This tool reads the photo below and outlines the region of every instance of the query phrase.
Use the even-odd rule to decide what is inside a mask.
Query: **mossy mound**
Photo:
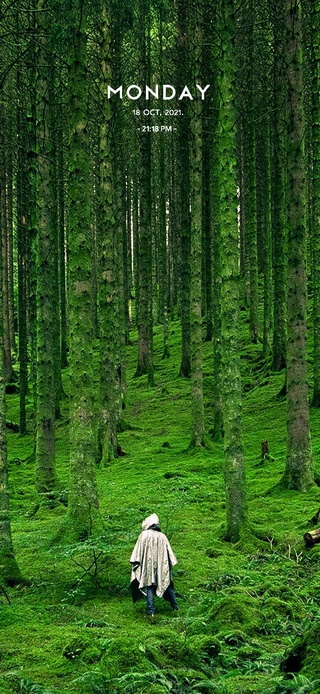
[[[228,631],[224,630],[218,633],[218,638],[229,646],[232,647],[239,647],[243,644],[247,643],[247,635],[239,629],[233,629],[232,631]]]
[[[64,646],[62,653],[64,657],[68,660],[73,660],[80,657],[82,661],[88,664],[96,663],[100,660],[102,655],[102,651],[98,644],[94,643],[87,637],[77,636],[71,640],[68,644]]]
[[[244,645],[238,649],[236,654],[238,659],[241,661],[248,661],[246,660],[254,661],[258,659],[261,655],[263,651],[262,651],[261,647],[258,647],[250,644],[246,644]]]
[[[82,659],[85,663],[90,664],[96,663],[100,660],[102,656],[102,652],[99,648],[99,647],[92,645],[84,651],[82,655]]]
[[[300,673],[305,675],[310,679],[315,678],[320,680],[320,624],[317,624],[305,632],[305,633],[301,638],[296,640],[292,647],[286,652],[283,660],[280,665],[280,669],[284,672],[289,673]]]
[[[178,663],[187,665],[191,668],[198,668],[201,664],[201,660],[200,656],[201,648],[196,640],[186,638],[172,631],[159,629],[152,637],[146,646],[146,654],[149,660],[159,667],[169,666],[173,663]]]
[[[293,619],[294,615],[294,610],[292,605],[287,602],[275,597],[271,597],[264,601],[263,608],[263,614],[266,619],[276,619],[280,618],[284,619],[289,618]]]
[[[201,636],[197,635],[189,639],[188,643],[194,652],[199,654],[200,658],[205,661],[210,661],[215,658],[216,658],[219,653],[221,648],[220,643],[218,639],[212,636]]]
[[[232,596],[225,597],[217,601],[210,611],[209,616],[210,621],[215,633],[229,626],[233,628],[238,627],[247,634],[253,634],[259,629],[261,622],[258,609],[255,603],[254,598],[250,598],[238,593],[236,597]]]
[[[211,624],[207,620],[205,621],[203,617],[198,617],[200,618],[195,618],[186,620],[186,626],[188,635],[204,635],[212,632]]]
[[[78,657],[83,654],[85,650],[91,647],[91,643],[90,639],[82,636],[77,636],[72,639],[69,643],[65,645],[62,652],[63,656],[69,660],[73,660],[74,658]]]
[[[146,655],[146,650],[143,644],[135,638],[121,636],[114,639],[108,644],[107,650],[102,660],[102,666],[108,670],[112,676],[116,676],[134,669],[139,672],[147,672],[150,668],[150,662],[148,662]]]

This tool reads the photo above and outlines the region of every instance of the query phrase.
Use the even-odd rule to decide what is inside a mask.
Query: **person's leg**
[[[152,615],[155,613],[154,602],[154,597],[155,587],[151,585],[147,587],[147,597],[146,595],[147,603],[147,611],[148,615]]]
[[[170,586],[166,589],[165,594],[166,598],[168,598],[170,602],[171,606],[174,610],[178,610],[179,609],[177,603],[176,598],[173,587],[171,586]]]

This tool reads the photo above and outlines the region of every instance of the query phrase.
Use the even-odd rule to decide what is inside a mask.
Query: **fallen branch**
[[[13,431],[18,433],[20,429],[19,428],[19,424],[16,423],[12,421],[6,421],[6,425],[7,429],[9,429]]]

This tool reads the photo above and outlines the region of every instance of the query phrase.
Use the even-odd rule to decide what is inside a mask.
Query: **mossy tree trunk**
[[[121,142],[122,154],[122,171],[123,175],[122,186],[123,193],[121,198],[122,202],[122,215],[123,219],[122,232],[122,253],[121,257],[122,275],[123,315],[124,320],[123,323],[124,346],[129,344],[130,323],[129,310],[129,305],[132,285],[131,266],[130,228],[131,220],[130,181],[128,168],[125,164],[125,151],[122,138]]]
[[[3,272],[2,285],[1,289],[3,293],[4,311],[4,347],[5,369],[5,375],[6,381],[10,381],[13,373],[11,346],[10,315],[9,306],[9,269],[8,246],[7,202],[7,186],[6,163],[5,123],[5,114],[4,93],[2,89],[0,97],[0,190],[0,219],[2,230],[2,251]]]
[[[285,209],[285,172],[284,168],[285,154],[283,117],[279,115],[283,113],[284,105],[283,64],[283,4],[279,3],[278,16],[274,18],[273,25],[273,86],[271,125],[271,151],[270,170],[271,202],[271,217],[273,248],[274,303],[273,308],[272,368],[276,371],[282,370],[286,364],[287,338],[287,233]]]
[[[62,393],[61,358],[60,321],[59,254],[59,218],[58,177],[58,140],[56,127],[58,115],[58,109],[56,103],[59,94],[54,61],[50,68],[49,81],[49,119],[48,123],[50,135],[50,165],[49,169],[51,194],[50,201],[51,234],[52,244],[52,258],[50,262],[52,274],[52,286],[51,290],[52,302],[52,331],[54,374],[55,419],[59,419],[61,415],[60,404]]]
[[[37,410],[37,371],[36,367],[37,357],[37,334],[36,301],[37,268],[36,253],[36,246],[38,215],[37,202],[37,183],[38,179],[37,158],[37,124],[36,120],[37,96],[36,90],[37,82],[37,46],[36,41],[30,41],[28,58],[30,66],[27,76],[21,70],[21,87],[26,98],[22,100],[21,109],[22,142],[26,136],[27,149],[25,165],[25,175],[22,180],[22,194],[23,206],[21,224],[25,227],[21,237],[24,245],[22,250],[21,267],[23,280],[21,289],[24,294],[22,298],[22,306],[26,313],[26,323],[27,331],[25,336],[21,335],[23,347],[28,353],[30,367],[29,372],[29,381],[32,388],[34,414]],[[37,0],[29,0],[28,24],[33,35],[37,36],[37,13],[36,8]],[[36,415],[33,422],[35,438],[36,438]],[[23,376],[27,379],[27,370]],[[21,19],[18,14],[18,24]],[[27,349],[27,336],[29,344]]]
[[[288,337],[287,360],[287,452],[286,467],[281,484],[287,488],[305,491],[313,484],[313,472],[310,437],[307,368],[306,335],[307,300],[306,281],[306,231],[305,208],[305,188],[303,138],[303,109],[301,4],[300,0],[285,0],[285,62],[287,81],[287,102],[286,121],[287,143],[287,211],[288,233]]]
[[[263,276],[263,355],[266,360],[271,354],[272,314],[273,303],[272,262],[271,208],[270,185],[270,135],[269,122],[267,114],[267,100],[263,95],[259,108],[259,112],[260,118],[258,118],[260,125],[256,140],[256,150],[257,156],[256,160],[257,196],[257,222],[258,234],[262,251],[261,256],[261,264]]]
[[[65,167],[64,162],[65,158],[64,145],[64,112],[61,104],[58,108],[58,119],[59,125],[57,131],[57,162],[58,170],[57,174],[58,178],[58,222],[59,244],[59,291],[60,295],[59,299],[60,311],[60,348],[61,368],[65,368],[68,364],[67,343],[67,306],[66,267],[66,244],[65,221]]]
[[[166,150],[166,141],[162,135],[159,145],[159,317],[163,327],[163,350],[162,359],[170,357],[169,344],[168,315],[168,268],[167,255],[169,251],[167,248],[167,221],[166,208],[167,202],[165,176]],[[159,83],[164,84],[163,49],[163,9],[161,6],[159,10],[160,15],[159,20]],[[162,103],[162,109],[165,104]]]
[[[213,125],[212,98],[208,98],[203,102],[202,121],[202,219],[203,241],[203,274],[204,280],[202,296],[206,328],[205,341],[211,342],[213,335],[213,261],[213,236],[211,187],[211,170],[213,143]],[[202,40],[203,44],[202,53],[202,67],[201,76],[204,84],[211,84],[210,90],[212,95],[213,88],[212,83],[213,72],[212,69],[212,56],[211,23],[207,21],[206,12],[202,12]],[[214,14],[214,3],[210,1],[209,6],[210,13]]]
[[[311,82],[312,94],[311,98],[312,128],[312,140],[313,144],[311,176],[312,196],[311,223],[312,265],[313,313],[313,335],[314,339],[313,358],[313,385],[312,404],[320,408],[320,4],[319,0],[315,0],[311,5],[311,19],[313,29],[311,33]]]
[[[13,179],[14,175],[13,168],[13,122],[10,120],[9,133],[9,140],[6,151],[7,155],[7,205],[8,257],[8,274],[9,296],[9,311],[10,333],[10,341],[12,349],[16,351],[15,315],[15,300],[14,269],[13,242]]]
[[[179,225],[179,291],[182,335],[182,350],[180,370],[180,376],[190,378],[191,368],[190,345],[190,166],[189,162],[190,140],[190,117],[187,104],[184,104],[184,116],[178,119],[178,147],[177,170]],[[182,90],[184,85],[188,83],[189,38],[187,19],[187,3],[183,0],[178,0],[178,15],[177,64],[178,68],[177,81]]]
[[[98,242],[100,250],[99,293],[100,370],[101,416],[99,437],[103,464],[109,461],[117,452],[117,440],[115,402],[115,352],[116,348],[115,319],[116,284],[114,251],[116,231],[114,208],[111,138],[111,105],[107,98],[107,86],[112,83],[111,60],[111,22],[110,9],[107,3],[102,4],[99,22],[99,43],[101,71],[100,76],[100,111],[102,115],[100,126],[100,170],[99,193],[98,232]]]
[[[126,378],[125,347],[129,329],[128,321],[129,317],[128,304],[129,281],[128,262],[127,217],[127,184],[128,180],[127,153],[125,145],[125,136],[126,126],[124,109],[122,105],[112,101],[111,105],[114,110],[112,114],[112,124],[111,129],[112,139],[111,143],[113,188],[117,193],[113,198],[113,211],[115,228],[114,241],[114,274],[115,278],[114,291],[114,372],[115,384],[113,405],[114,409],[114,431],[112,435],[112,446],[113,454],[117,456],[118,446],[117,433],[121,427],[122,410],[125,406]],[[123,75],[124,69],[122,47],[125,25],[125,15],[122,16],[122,32],[115,20],[116,15],[112,5],[112,25],[112,61],[113,79],[118,84],[122,84],[124,79]],[[152,383],[153,375],[153,367],[148,374],[150,383]],[[151,322],[151,354],[152,358],[152,320]],[[132,146],[136,148],[136,141],[132,138]],[[152,310],[152,301],[148,308]]]
[[[27,232],[31,228],[33,221],[33,211],[27,203],[27,197],[30,197],[31,180],[35,182],[34,165],[32,164],[32,171],[34,175],[30,177],[30,169],[29,164],[31,160],[29,154],[32,146],[30,140],[30,122],[27,129],[22,103],[18,103],[16,114],[17,146],[16,204],[17,263],[18,299],[17,303],[18,313],[18,350],[19,372],[19,431],[21,436],[27,435],[26,398],[28,390],[28,339],[27,316],[27,274],[29,270],[28,263],[28,253],[29,239],[33,236]],[[23,93],[24,86],[20,67],[18,64],[16,76],[16,88],[18,93]],[[32,132],[35,133],[34,106],[32,112]],[[34,157],[32,157],[32,163],[34,162]],[[33,154],[35,150],[34,143]]]
[[[226,539],[235,542],[239,539],[246,520],[246,501],[245,478],[242,436],[242,423],[239,330],[239,262],[237,204],[237,175],[235,117],[234,99],[236,91],[234,37],[235,32],[233,0],[222,0],[221,9],[220,106],[219,128],[220,140],[220,203],[222,248],[221,259],[222,283],[222,355],[224,440],[225,462],[224,472],[226,491],[227,518]]]
[[[152,307],[152,239],[151,216],[151,137],[150,133],[140,133],[140,141],[139,186],[140,198],[140,216],[139,245],[138,249],[139,255],[139,293],[138,330],[138,361],[135,376],[138,377],[147,373],[149,385],[153,385],[154,380],[153,357],[153,330]],[[142,84],[149,84],[150,69],[150,7],[149,0],[139,0],[139,41]],[[148,106],[148,102],[139,99],[141,110]]]
[[[0,291],[0,581],[4,581],[6,585],[14,585],[21,581],[21,574],[14,555],[12,540],[9,507],[8,479],[7,470],[7,453],[6,430],[5,383],[4,337],[4,312],[3,295]],[[2,255],[0,252],[0,287],[2,287],[2,276],[3,268]],[[2,242],[3,228],[1,225],[1,240]]]
[[[94,330],[92,306],[92,263],[93,243],[90,220],[90,190],[88,184],[90,177],[90,162],[88,150],[87,93],[87,35],[86,8],[83,0],[71,0],[69,4],[70,25],[74,28],[69,44],[68,69],[69,114],[69,159],[68,163],[69,229],[68,241],[69,257],[70,364],[70,482],[67,527],[71,536],[81,539],[87,538],[94,529],[97,516],[98,502],[95,471],[94,400],[94,382],[93,349]]]
[[[37,384],[36,413],[36,487],[39,495],[51,494],[55,486],[54,464],[55,460],[55,362],[54,329],[54,303],[58,300],[53,291],[55,278],[55,248],[57,240],[55,236],[53,223],[54,213],[52,198],[52,181],[50,160],[52,156],[52,135],[50,127],[49,81],[51,77],[48,65],[48,33],[50,24],[49,7],[47,0],[39,0],[37,7],[38,35],[37,74],[37,144],[38,148],[37,167],[37,228],[36,251],[37,283],[36,305],[37,315],[37,350],[36,373]]]
[[[169,167],[171,184],[169,187],[168,197],[169,213],[167,222],[168,228],[167,268],[167,289],[168,295],[167,302],[170,318],[174,320],[176,310],[179,304],[180,278],[179,271],[181,255],[180,244],[180,232],[178,204],[178,164],[179,158],[178,154],[177,139],[172,136],[172,140],[168,154],[169,158],[168,167]]]
[[[254,100],[254,55],[253,51],[254,33],[254,6],[252,0],[250,0],[244,16],[247,25],[245,47],[245,85],[243,95],[243,101],[241,105],[243,149],[242,150],[243,184],[242,204],[244,205],[244,220],[245,242],[246,265],[248,269],[249,291],[249,306],[250,314],[249,325],[251,342],[257,343],[259,335],[258,292],[258,266],[257,243],[257,220],[256,197],[256,142]]]
[[[221,441],[223,432],[222,391],[223,384],[222,380],[221,327],[221,286],[222,282],[221,273],[221,253],[222,249],[221,232],[220,189],[220,167],[219,144],[219,99],[218,80],[216,78],[212,87],[213,92],[212,117],[211,125],[213,134],[213,145],[211,155],[211,218],[213,239],[212,244],[213,268],[213,382],[213,437],[215,441]],[[213,67],[213,74],[217,76],[219,73],[219,57],[215,48]]]
[[[191,131],[190,168],[191,176],[191,279],[190,310],[191,362],[192,427],[191,446],[198,447],[204,445],[204,416],[203,393],[202,348],[202,204],[202,102],[198,97],[192,102],[190,123]],[[192,70],[194,83],[200,83],[201,77],[201,50],[202,42],[201,19],[202,4],[201,0],[193,5],[189,16],[190,28],[193,27],[193,37],[194,43],[192,52],[193,60]]]
[[[133,171],[133,180],[132,185],[133,189],[132,198],[133,196],[132,213],[133,259],[133,277],[135,292],[135,315],[136,325],[139,325],[139,277],[140,273],[139,260],[140,233],[139,216],[139,205],[138,182],[137,170]]]

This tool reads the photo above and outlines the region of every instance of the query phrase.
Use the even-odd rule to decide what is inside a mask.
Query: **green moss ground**
[[[13,537],[17,558],[27,584],[7,591],[11,604],[2,595],[0,609],[0,694],[104,693],[187,694],[192,691],[222,694],[299,692],[303,694],[320,692],[319,631],[311,630],[320,618],[320,547],[306,551],[302,534],[311,527],[308,521],[320,507],[320,491],[315,485],[306,495],[277,489],[285,463],[286,420],[285,401],[277,397],[285,374],[268,375],[259,359],[261,346],[246,346],[247,325],[243,332],[244,437],[250,522],[254,531],[234,547],[222,540],[225,516],[223,472],[223,447],[208,440],[208,447],[194,454],[186,452],[190,441],[190,382],[177,377],[180,365],[179,324],[171,323],[170,358],[162,362],[162,329],[155,330],[155,388],[148,387],[146,378],[133,379],[136,363],[136,336],[133,332],[127,359],[128,390],[124,417],[134,428],[118,435],[126,456],[97,469],[102,517],[105,529],[103,537],[76,547],[61,546],[57,540],[66,510],[65,504],[36,510],[34,491],[34,464],[32,460],[32,435],[22,438],[10,431],[8,445]],[[156,511],[179,559],[174,578],[180,609],[176,618],[165,601],[158,601],[155,623],[149,624],[143,602],[133,605],[128,590],[130,575],[129,557],[141,527],[141,520]],[[64,418],[57,423],[57,470],[63,502],[68,479],[68,428],[66,423],[68,403],[65,399],[62,406]],[[207,432],[212,424],[212,345],[204,343],[204,378]],[[311,408],[314,459],[317,466],[320,450],[320,411]],[[8,419],[18,421],[18,397],[8,396]],[[273,459],[260,464],[261,440],[267,437]],[[298,648],[294,675],[290,675],[283,664],[291,651]],[[97,557],[97,574],[84,572],[91,564],[94,550]]]

